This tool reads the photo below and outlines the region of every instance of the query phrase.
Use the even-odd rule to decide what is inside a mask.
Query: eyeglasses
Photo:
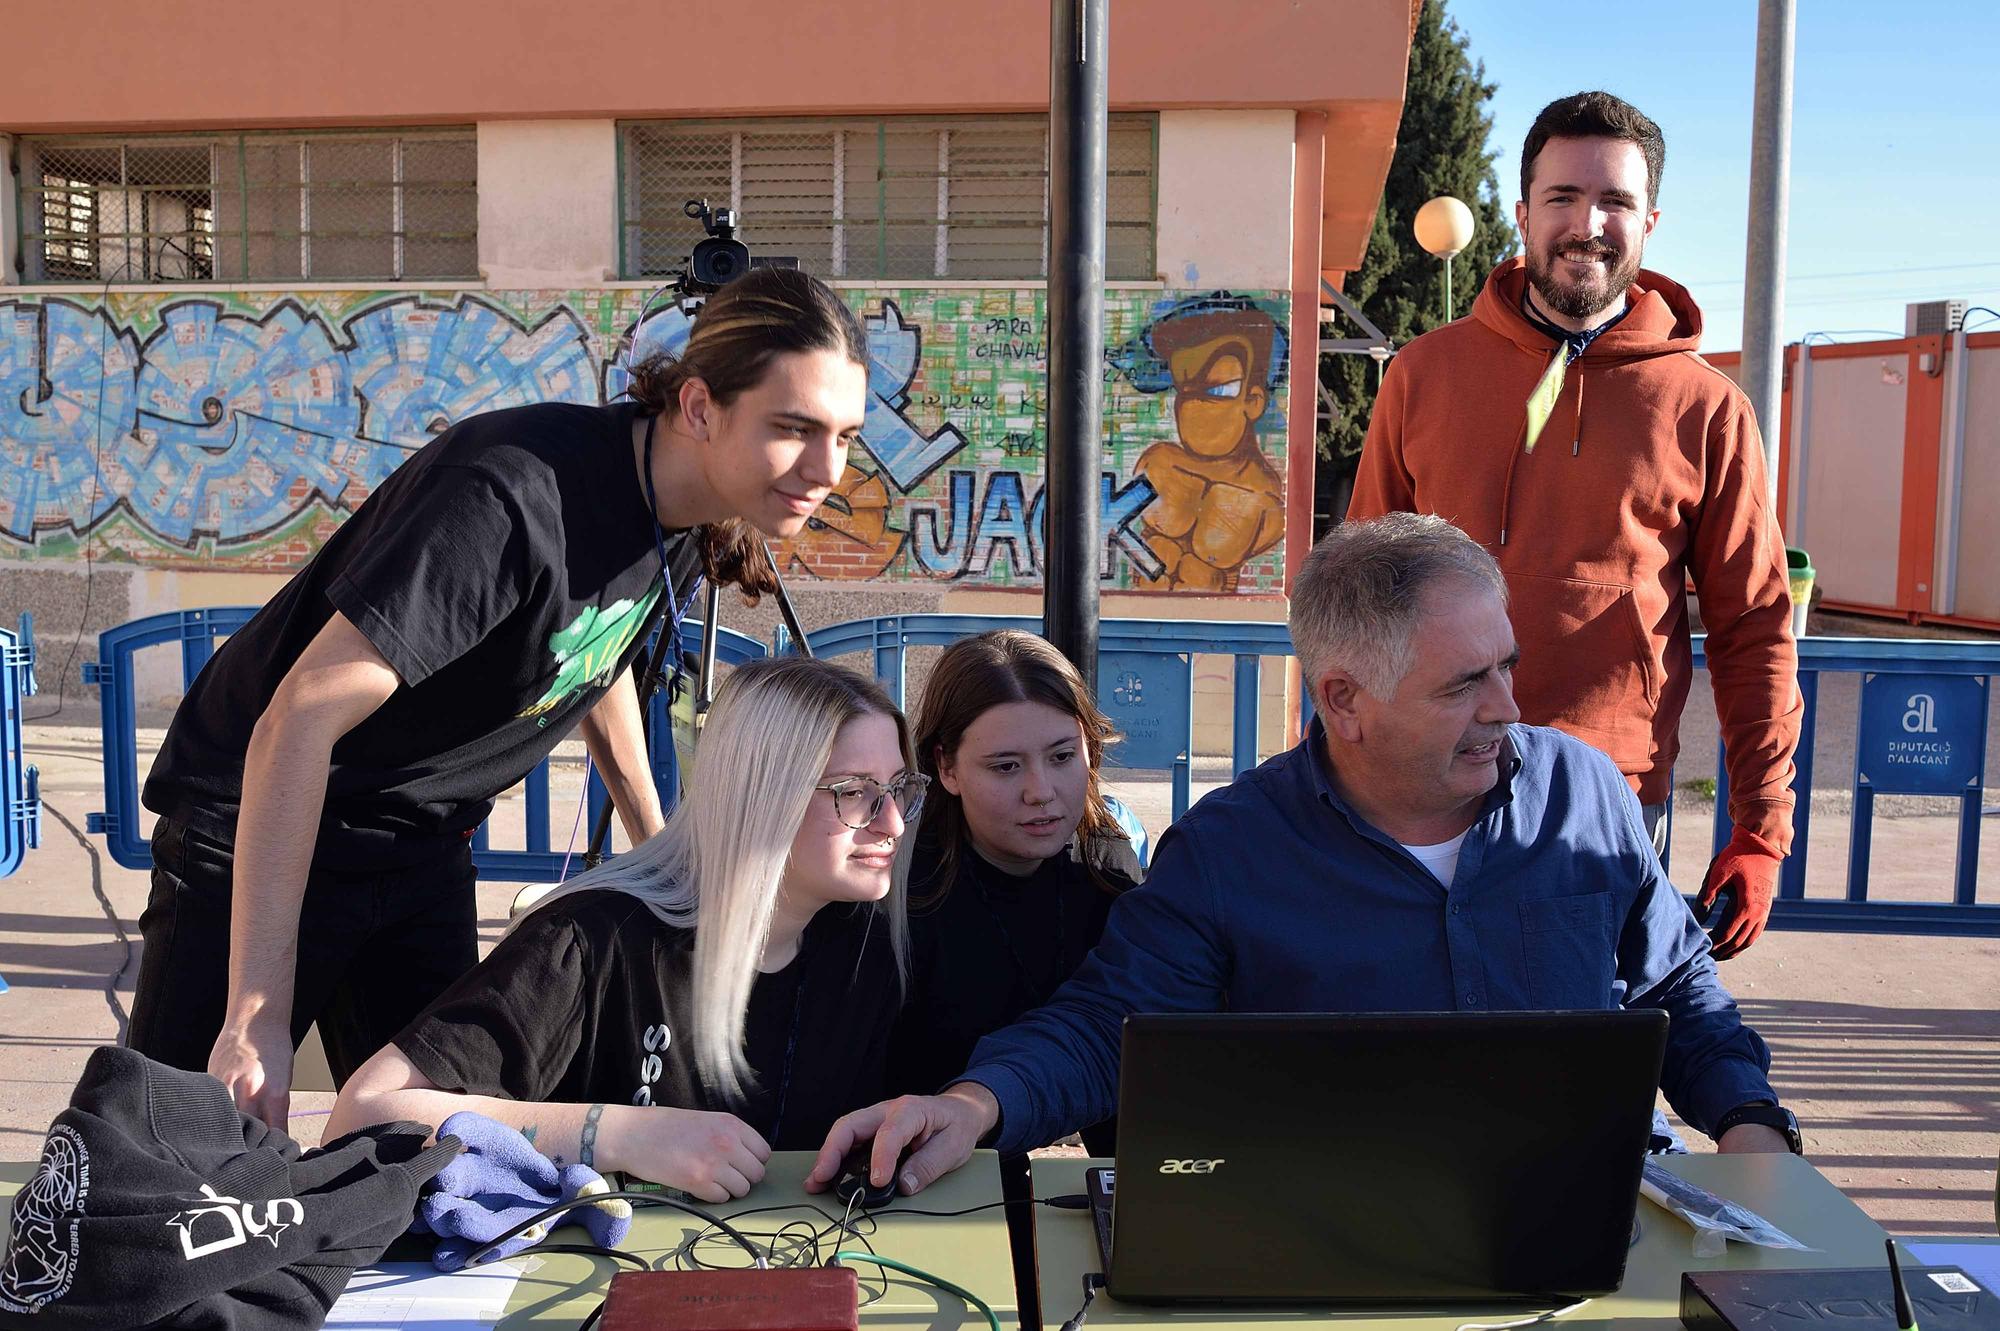
[[[899,814],[906,824],[915,820],[922,808],[930,778],[917,772],[904,772],[885,786],[871,778],[851,776],[816,785],[813,790],[829,792],[834,798],[836,816],[844,825],[857,830],[867,829],[879,817],[886,802],[893,799]]]

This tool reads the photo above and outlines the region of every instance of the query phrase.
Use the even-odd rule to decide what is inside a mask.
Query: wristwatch
[[[1717,1124],[1714,1135],[1718,1141],[1730,1128],[1745,1123],[1753,1123],[1769,1127],[1783,1135],[1789,1150],[1796,1155],[1804,1155],[1803,1142],[1797,1118],[1790,1110],[1769,1101],[1758,1101],[1741,1105],[1725,1114]]]

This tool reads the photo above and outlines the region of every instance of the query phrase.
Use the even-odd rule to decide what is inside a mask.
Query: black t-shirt
[[[269,604],[217,651],[179,706],[143,791],[145,805],[233,845],[249,736],[283,678],[336,609],[346,615],[394,667],[402,684],[384,704],[334,745],[316,858],[323,867],[363,867],[417,862],[484,821],[494,798],[530,772],[587,712],[637,652],[661,585],[654,524],[634,462],[631,436],[637,407],[543,404],[478,415],[456,424],[398,468]],[[688,533],[671,533],[667,548],[676,592],[686,600],[699,567],[699,543]]]
[[[735,1113],[777,1149],[818,1149],[836,1118],[885,1097],[888,1037],[900,999],[888,922],[872,904],[822,907],[807,929],[797,957],[781,971],[757,976],[746,1015],[745,1054],[756,1080],[744,1102],[734,1102],[701,1079],[692,1056],[689,983],[694,932],[664,923],[639,899],[618,891],[583,891],[536,909],[393,1041],[419,1070],[441,1089],[534,1102],[654,1105]]]
[[[1107,839],[1092,844],[1085,863],[1075,844],[1024,877],[1011,876],[985,860],[968,842],[961,841],[955,878],[947,892],[937,893],[940,858],[931,838],[920,838],[910,870],[911,985],[890,1048],[891,1093],[932,1094],[963,1074],[978,1040],[1046,1002],[1073,973],[1101,937],[1115,894],[1133,885],[1141,873],[1128,841]],[[1092,1133],[1094,1152],[1109,1135]]]

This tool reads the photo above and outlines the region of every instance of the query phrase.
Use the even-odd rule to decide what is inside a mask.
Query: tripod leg
[[[768,543],[764,543],[764,548],[777,589],[776,593],[781,616],[798,652],[809,658],[814,655],[785,586],[781,571]]]

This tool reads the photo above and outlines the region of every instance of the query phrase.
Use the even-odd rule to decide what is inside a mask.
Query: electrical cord
[[[1087,1316],[1098,1291],[1105,1287],[1106,1279],[1102,1272],[1088,1272],[1082,1278],[1084,1298],[1077,1311],[1061,1325],[1061,1331],[1079,1331]]]
[[[618,1190],[575,1197],[553,1205],[515,1226],[472,1254],[466,1262],[466,1267],[478,1266],[489,1260],[498,1247],[537,1225],[555,1218],[575,1208],[613,1200],[624,1200],[637,1205],[665,1206],[692,1215],[724,1233],[749,1254],[758,1270],[767,1267],[766,1257],[738,1230],[726,1220],[703,1208],[654,1192]]]
[[[813,1202],[758,1207],[718,1216],[652,1192],[618,1191],[560,1204],[527,1221],[472,1255],[467,1266],[479,1265],[493,1249],[525,1229],[577,1205],[613,1197],[670,1206],[708,1221],[707,1228],[691,1233],[680,1245],[650,1264],[637,1255],[587,1244],[537,1245],[535,1252],[592,1255],[628,1262],[644,1271],[733,1269],[703,1257],[701,1250],[721,1235],[750,1255],[758,1269],[797,1269],[841,1264],[842,1257],[882,1268],[880,1288],[872,1288],[856,1272],[864,1306],[888,1296],[888,1269],[923,1279],[979,1308],[997,1331],[997,1318],[990,1307],[967,1290],[876,1253],[870,1237],[879,1231],[878,1216],[886,1215],[954,1218],[1014,1205],[1046,1205],[1056,1209],[1081,1210],[1089,1204],[1084,1194],[1065,1194],[1050,1198],[1012,1199],[949,1211],[893,1207],[862,1210],[857,1193],[838,1218]],[[747,1217],[797,1211],[811,1212],[824,1223],[816,1228],[810,1220],[798,1219],[768,1231],[738,1229],[735,1224]],[[1086,1277],[1086,1297],[1076,1316],[1064,1324],[1064,1331],[1077,1331],[1104,1277],[1093,1272]],[[846,1236],[866,1251],[838,1248],[829,1256],[822,1252],[830,1236]],[[589,1331],[602,1319],[602,1302],[579,1324],[579,1331]]]
[[[1026,1205],[1038,1205],[1067,1210],[1083,1210],[1088,1208],[1088,1200],[1085,1194],[1060,1194],[1050,1198],[1019,1198],[984,1204],[959,1210],[941,1211],[889,1206],[866,1211],[864,1215],[875,1216],[889,1215],[931,1217],[958,1217],[1007,1206]]]
[[[869,1262],[919,1279],[949,1293],[956,1295],[975,1307],[984,1315],[991,1331],[1001,1331],[999,1321],[991,1306],[974,1293],[944,1278],[897,1260],[876,1255],[871,1252],[857,1252],[850,1250],[835,1251],[830,1264],[837,1266],[846,1261],[858,1261]]]
[[[541,1243],[531,1250],[538,1255],[554,1253],[602,1257],[629,1264],[637,1270],[648,1271],[654,1269],[644,1257],[618,1249],[607,1248],[587,1243]]]
[[[96,420],[92,456],[93,466],[90,500],[94,503],[102,489],[102,451],[104,443],[104,395],[108,380],[109,318],[108,305],[109,288],[121,278],[131,276],[132,263],[129,256],[103,280],[97,303],[97,313],[100,321],[99,370],[94,413]],[[94,592],[95,561],[92,555],[92,523],[86,507],[83,530],[77,530],[72,518],[72,527],[80,538],[85,569],[83,603],[76,636],[57,675],[58,685],[55,703],[51,709],[22,717],[24,722],[36,722],[59,716],[64,705],[69,674],[88,628]],[[37,373],[41,382],[47,382],[48,331],[45,312]]]

